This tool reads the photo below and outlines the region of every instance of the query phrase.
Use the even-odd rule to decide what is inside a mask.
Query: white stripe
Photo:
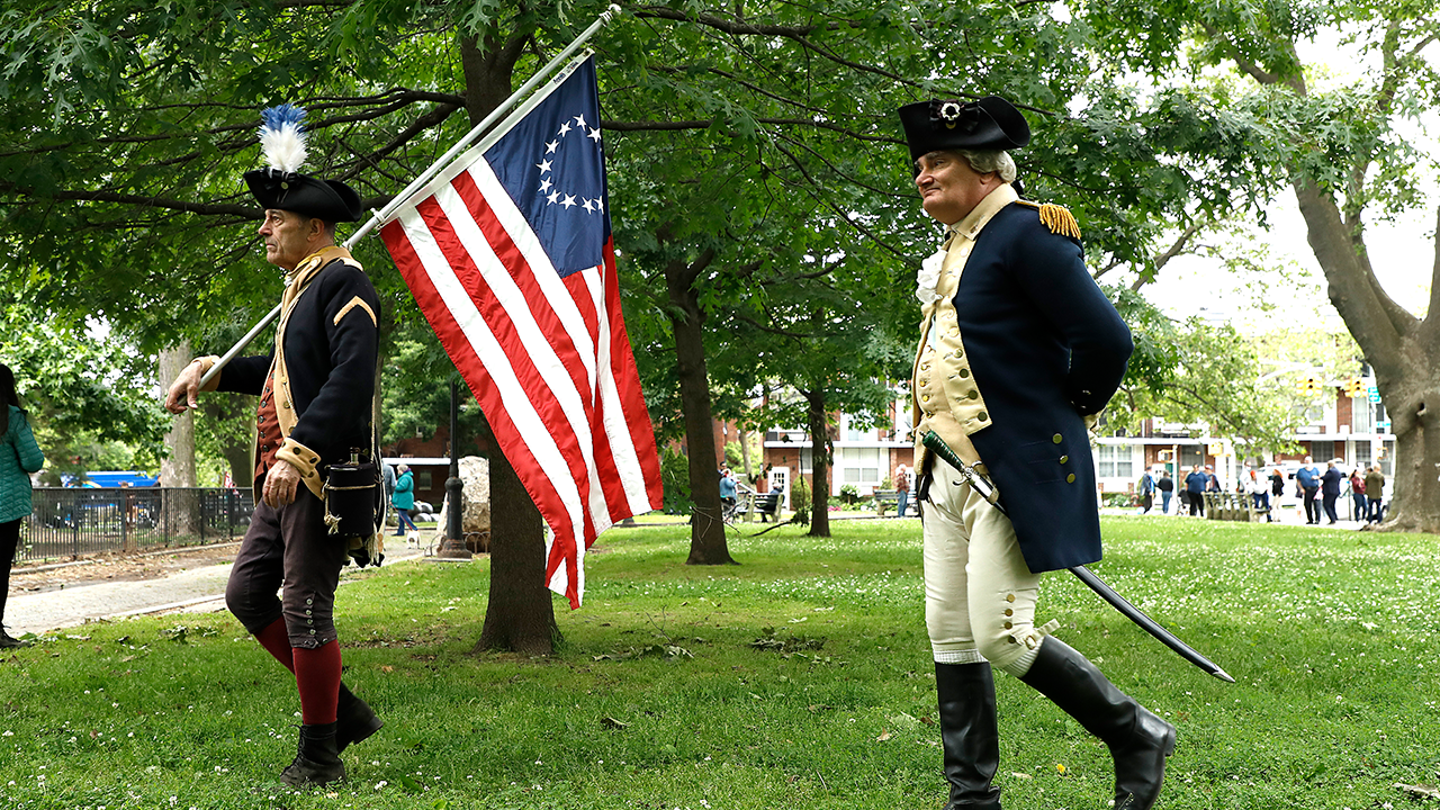
[[[603,404],[603,429],[609,438],[612,454],[626,497],[627,505],[635,515],[650,511],[649,497],[641,466],[612,370],[611,344],[612,336],[611,322],[604,305],[604,264],[585,271],[587,287],[599,291],[597,308],[601,313],[597,365],[605,371],[595,392]]]
[[[482,160],[469,168],[470,175],[492,209],[495,217],[510,237],[530,268],[546,298],[551,301],[585,366],[590,386],[594,386],[596,371],[594,362],[595,346],[581,316],[552,261],[528,222],[519,210],[486,161]]]
[[[418,211],[412,208],[399,213],[396,219],[401,223],[412,248],[429,278],[468,341],[475,350],[500,393],[508,415],[541,469],[555,488],[578,534],[583,528],[580,494],[566,462],[548,427],[543,423],[509,363],[508,358],[481,316],[467,292],[459,282]],[[505,358],[504,362],[495,363],[495,358]]]
[[[594,471],[594,440],[591,428],[584,416],[589,395],[576,389],[570,373],[536,320],[524,295],[485,237],[473,214],[452,187],[447,187],[434,197],[448,219],[452,228],[500,304],[556,403],[560,405],[572,434],[576,437],[585,467]],[[567,289],[557,283],[559,299],[550,298],[547,290],[545,306],[563,302],[575,321],[582,320]],[[531,268],[532,274],[557,280],[553,268]],[[594,346],[587,336],[581,346],[581,359],[593,365],[593,358],[585,358],[583,352],[586,345]],[[526,392],[538,398],[545,395],[540,392]],[[566,313],[556,311],[557,316],[565,321]],[[551,433],[561,426],[551,426]]]

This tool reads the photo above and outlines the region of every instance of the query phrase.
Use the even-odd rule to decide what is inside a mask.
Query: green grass
[[[594,808],[755,810],[941,808],[945,798],[934,712],[934,680],[923,620],[918,521],[834,521],[832,539],[806,538],[798,526],[730,542],[740,566],[687,567],[688,526],[648,527],[608,531],[589,559],[586,605],[574,613],[555,602],[565,642],[550,660],[470,653],[484,618],[489,566],[410,562],[360,574],[340,591],[339,612],[347,681],[384,716],[386,729],[345,754],[351,780],[333,791],[295,793],[274,780],[293,755],[298,703],[286,674],[225,614],[141,619],[71,630],[0,660],[0,808]],[[1105,519],[1108,557],[1093,570],[1236,677],[1234,686],[1207,677],[1134,628],[1065,573],[1045,576],[1040,616],[1061,621],[1060,637],[1091,657],[1122,687],[1179,726],[1179,749],[1171,761],[1161,808],[1368,808],[1410,804],[1392,783],[1435,783],[1440,762],[1440,665],[1432,607],[1440,600],[1435,538],[1147,517]],[[1025,685],[1001,674],[998,680],[1002,741],[1000,778],[1007,808],[1056,810],[1107,807],[1112,777],[1104,747]]]

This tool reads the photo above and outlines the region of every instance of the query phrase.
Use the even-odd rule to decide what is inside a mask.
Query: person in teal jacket
[[[13,373],[7,365],[0,363],[0,648],[22,647],[25,643],[14,639],[4,630],[3,619],[11,569],[18,545],[21,520],[32,512],[32,487],[29,475],[42,469],[45,459],[33,435],[24,411],[20,406]]]
[[[418,530],[411,517],[410,512],[414,507],[414,487],[413,474],[407,464],[400,464],[398,468],[399,474],[396,480],[392,503],[397,512],[397,536],[405,536],[407,523],[410,531]]]

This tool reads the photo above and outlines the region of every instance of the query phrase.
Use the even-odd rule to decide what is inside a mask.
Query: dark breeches
[[[323,503],[302,485],[295,502],[277,509],[258,503],[226,586],[227,607],[253,635],[283,617],[291,647],[314,649],[337,639],[333,618],[334,597],[340,571],[347,559],[345,541],[326,532]],[[283,583],[283,595],[276,596]]]

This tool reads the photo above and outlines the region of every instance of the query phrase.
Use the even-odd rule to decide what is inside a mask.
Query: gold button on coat
[[[970,375],[970,370],[967,368],[963,368],[959,370],[959,376],[962,378],[968,378]]]
[[[1053,435],[1052,440],[1053,443],[1058,444],[1062,443],[1063,437],[1061,433],[1057,433]]]
[[[1068,463],[1069,458],[1068,455],[1062,455],[1059,459],[1059,463],[1063,465]]]
[[[1076,479],[1076,475],[1074,473],[1070,473],[1066,479],[1067,483],[1074,483]]]

